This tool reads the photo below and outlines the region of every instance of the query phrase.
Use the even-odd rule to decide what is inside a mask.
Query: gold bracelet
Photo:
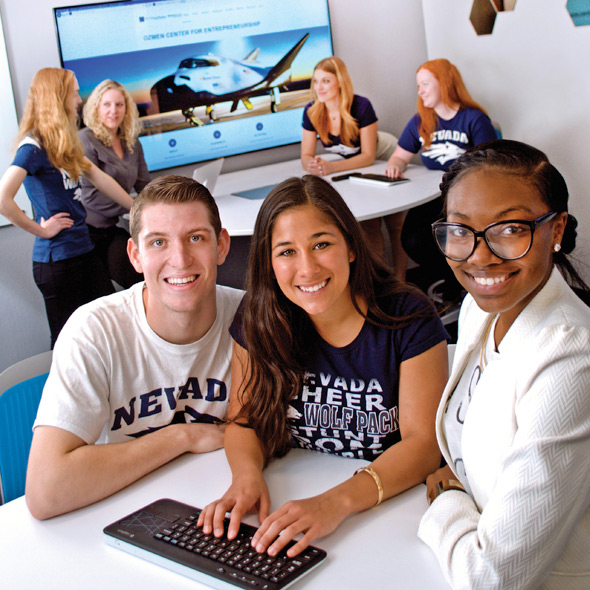
[[[378,493],[378,499],[375,506],[379,505],[382,501],[384,492],[382,482],[380,477],[378,473],[374,469],[369,466],[365,466],[358,469],[354,472],[354,475],[359,474],[357,473],[365,472],[370,475],[373,479],[377,487]]]

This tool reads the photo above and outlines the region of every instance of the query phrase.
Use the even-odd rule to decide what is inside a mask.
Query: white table
[[[230,252],[224,264],[218,268],[218,283],[238,288],[244,288],[244,279],[247,259],[256,217],[263,201],[262,199],[250,199],[234,195],[236,193],[264,186],[275,185],[292,176],[302,177],[305,173],[299,159],[219,175],[213,194],[219,209],[222,223],[232,238]],[[409,165],[404,174],[411,182],[388,186],[384,186],[355,183],[349,179],[336,182],[331,184],[342,196],[357,219],[361,221],[407,210],[431,200],[438,195],[442,172],[430,170],[422,166]],[[359,169],[362,173],[384,173],[387,162],[377,161],[374,165]],[[323,155],[328,159],[335,159],[333,155]],[[330,183],[333,175],[325,177]]]
[[[389,186],[372,185],[355,183],[349,179],[332,183],[330,179],[335,175],[325,177],[342,196],[357,219],[361,221],[409,209],[433,199],[439,192],[438,188],[442,175],[442,171],[433,171],[421,166],[410,165],[404,173],[404,177],[411,178],[410,182]],[[298,159],[220,175],[213,194],[218,206],[222,223],[231,236],[252,236],[256,216],[263,201],[234,196],[235,193],[263,186],[275,185],[292,176],[302,177],[305,173]],[[386,162],[378,161],[371,166],[359,169],[362,173],[385,173]]]
[[[23,497],[0,507],[0,586],[9,590],[52,589],[117,590],[151,589],[198,590],[207,588],[201,584],[107,545],[103,539],[102,529],[108,524],[161,497],[170,497],[197,506],[203,506],[221,495],[230,483],[230,472],[224,450],[202,455],[184,455],[109,498],[83,509],[43,522],[35,520],[28,511]],[[346,590],[398,588],[403,590],[448,589],[434,556],[416,537],[418,523],[427,506],[424,485],[420,485],[377,507],[349,518],[331,535],[314,542],[328,552],[327,561],[293,587],[319,590]],[[293,450],[286,457],[271,464],[266,473],[274,509],[287,500],[316,494],[343,480],[366,462],[301,450]],[[246,521],[257,525],[256,515],[248,515]]]

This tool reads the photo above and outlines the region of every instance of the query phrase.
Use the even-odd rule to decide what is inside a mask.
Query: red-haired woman
[[[388,163],[386,174],[392,177],[400,177],[413,156],[419,152],[423,165],[430,169],[446,171],[455,160],[469,148],[497,138],[496,132],[484,109],[473,99],[467,90],[458,69],[446,59],[437,59],[426,62],[419,67],[416,75],[418,98],[417,104],[418,112],[407,124]],[[445,277],[448,288],[453,292],[453,287],[458,285],[450,272],[446,270],[444,258],[438,253],[431,235],[430,225],[440,217],[442,204],[439,198],[412,210],[406,216],[402,234],[402,243],[405,250],[425,271],[428,277]],[[391,216],[385,220],[388,227],[395,216]]]

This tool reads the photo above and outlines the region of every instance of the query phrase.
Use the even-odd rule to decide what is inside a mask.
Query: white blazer
[[[448,491],[437,497],[422,519],[418,535],[435,553],[446,577],[453,588],[543,589],[586,590],[590,589],[590,311],[568,286],[555,268],[547,283],[516,319],[499,346],[500,358],[489,363],[483,372],[465,418],[462,437],[463,462],[474,497],[459,491]],[[468,295],[461,309],[458,340],[451,375],[438,408],[436,423],[439,446],[448,464],[452,464],[442,427],[447,401],[457,385],[471,351],[480,349],[484,331],[493,317],[479,309],[472,297]]]

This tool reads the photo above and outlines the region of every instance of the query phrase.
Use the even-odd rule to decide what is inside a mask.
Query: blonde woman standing
[[[53,346],[64,323],[75,309],[85,303],[113,291],[112,285],[94,250],[85,221],[86,213],[79,199],[79,181],[83,175],[124,208],[130,209],[132,198],[111,178],[100,170],[85,157],[76,131],[77,109],[81,103],[78,83],[73,72],[56,68],[46,68],[39,71],[33,78],[18,135],[18,145],[14,160],[0,181],[0,213],[15,225],[36,236],[33,251],[33,270],[35,281],[44,297]],[[30,219],[15,203],[15,195],[23,183],[35,213],[34,219]]]
[[[86,126],[79,134],[86,156],[99,168],[115,179],[129,193],[134,189],[138,193],[149,183],[150,179],[141,144],[137,139],[141,129],[137,107],[126,89],[116,81],[104,80],[92,92],[83,108],[83,119]],[[143,277],[134,270],[127,255],[128,231],[118,225],[121,216],[126,212],[125,208],[114,202],[87,179],[81,178],[82,201],[87,213],[86,221],[98,255],[106,267],[111,278],[126,289]]]

